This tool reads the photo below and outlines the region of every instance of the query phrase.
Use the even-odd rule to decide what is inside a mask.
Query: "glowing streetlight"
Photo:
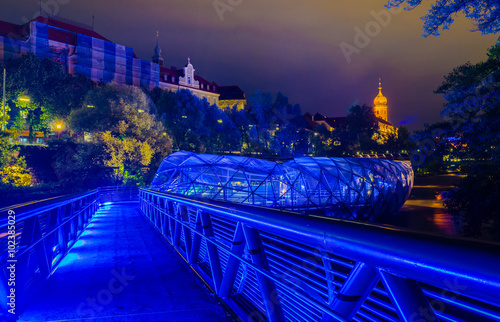
[[[30,102],[30,98],[28,97],[20,97],[19,100],[25,102]]]
[[[6,76],[6,70],[4,67],[3,72],[3,89],[2,106],[3,110],[2,119],[2,130],[5,130],[6,128],[6,113],[5,109],[6,103],[5,104],[6,96],[5,92]]]
[[[55,130],[57,134],[57,138],[59,138],[62,130],[63,130],[64,126],[64,124],[60,121],[59,121],[54,124]]]

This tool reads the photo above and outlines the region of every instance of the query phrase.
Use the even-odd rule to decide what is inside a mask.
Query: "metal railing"
[[[134,186],[128,185],[130,186],[108,186],[99,188],[100,202],[102,204],[112,203],[129,202],[139,202],[139,189],[144,186]]]
[[[126,202],[138,202],[139,186],[117,186],[115,187],[104,187],[84,193],[52,198],[4,208],[0,210],[0,284],[0,305],[6,312],[9,308],[5,300],[10,293],[11,286],[15,289],[16,315],[21,312],[29,300],[29,296],[46,280],[51,276],[59,264],[84,231],[101,205]],[[11,273],[10,267],[14,267]]]
[[[0,293],[2,309],[8,310],[6,298],[10,294],[15,293],[15,312],[19,312],[26,304],[27,296],[52,275],[55,269],[86,228],[99,205],[99,193],[97,189],[89,192],[78,194],[52,198],[40,201],[23,204],[0,209]]]
[[[157,229],[184,259],[227,305],[244,321],[464,321],[500,321],[500,245],[471,240],[424,234],[408,230],[329,218],[302,215],[265,208],[191,198],[149,190],[140,189],[140,209]]]

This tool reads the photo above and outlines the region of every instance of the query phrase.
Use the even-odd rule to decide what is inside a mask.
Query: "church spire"
[[[159,44],[159,32],[157,29],[157,39],[156,46],[154,50],[154,54],[152,57],[152,62],[159,64],[161,66],[163,66],[163,58],[161,54],[161,50]]]
[[[387,99],[382,93],[381,78],[379,78],[379,88],[378,86],[379,91],[378,95],[375,97],[374,102],[374,110],[375,116],[382,119],[386,121],[388,121],[387,114],[387,108],[388,110],[387,103]]]

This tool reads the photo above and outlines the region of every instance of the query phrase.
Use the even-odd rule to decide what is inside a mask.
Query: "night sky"
[[[453,68],[468,61],[475,63],[485,58],[487,49],[496,42],[497,36],[484,36],[477,32],[470,32],[474,27],[470,22],[460,17],[452,26],[450,31],[444,31],[440,37],[422,38],[422,17],[427,11],[427,7],[391,14],[389,22],[378,28],[372,12],[384,11],[387,0],[326,0],[322,1],[284,0],[267,1],[259,0],[219,0],[214,1],[188,0],[43,0],[44,7],[65,18],[92,25],[92,15],[95,15],[95,31],[116,43],[132,47],[138,57],[150,61],[156,41],[156,30],[159,30],[160,45],[166,66],[184,67],[189,56],[197,74],[220,85],[238,85],[249,95],[257,89],[273,93],[280,91],[289,97],[291,103],[300,104],[303,111],[318,112],[328,116],[345,116],[351,103],[371,104],[378,91],[378,77],[382,78],[383,93],[389,100],[389,121],[397,125],[404,124],[412,130],[422,128],[423,124],[439,121],[444,99],[433,92]],[[32,19],[39,11],[38,0],[3,0],[0,6],[0,20],[22,23]],[[341,49],[341,44],[353,46],[357,28],[364,30],[367,25],[371,35],[352,56],[349,64]],[[215,9],[214,3],[232,4],[223,11]]]

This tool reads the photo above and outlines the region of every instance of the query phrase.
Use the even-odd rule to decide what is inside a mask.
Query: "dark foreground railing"
[[[439,321],[500,321],[500,245],[462,239],[454,239],[362,223],[310,216],[257,207],[194,199],[142,189],[140,193],[140,208],[158,230],[215,293],[245,321]]]
[[[0,209],[1,216],[0,221],[0,296],[4,317],[12,317],[20,313],[26,303],[27,297],[31,293],[52,274],[54,270],[83,232],[99,206],[99,194],[98,189],[85,193],[54,198]]]
[[[100,206],[109,203],[138,201],[139,186],[119,186],[115,187],[104,187],[84,193],[53,198],[4,208],[0,210],[0,304],[2,308],[0,319],[7,318],[13,318],[21,313],[30,296],[38,287],[42,283],[50,277],[64,257],[79,238]]]

